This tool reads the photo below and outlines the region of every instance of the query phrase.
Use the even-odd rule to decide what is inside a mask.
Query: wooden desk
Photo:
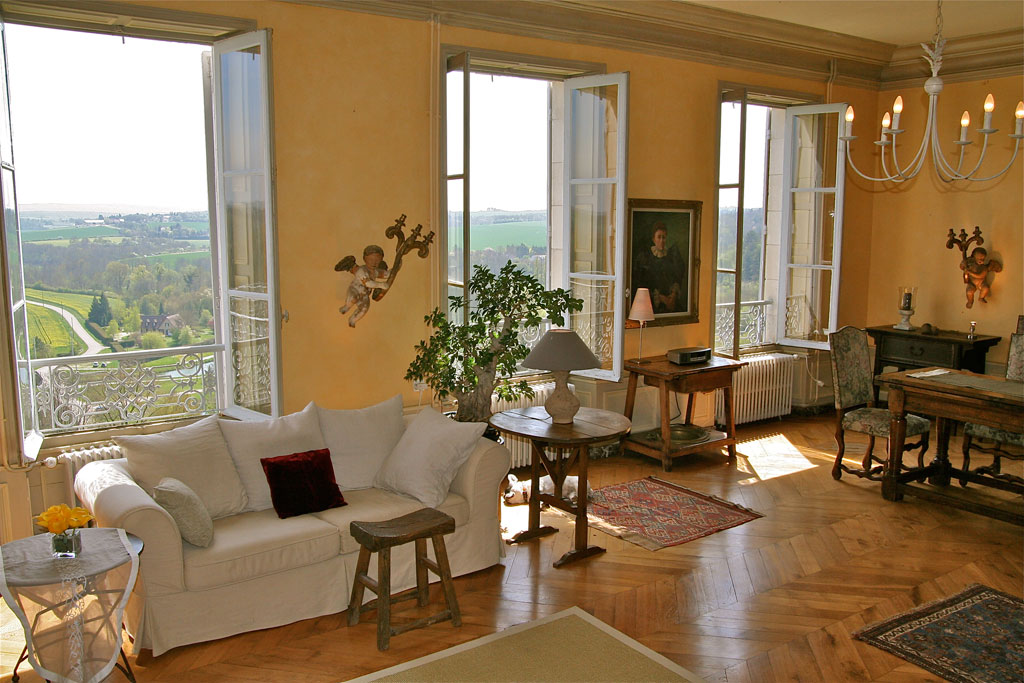
[[[605,552],[604,548],[587,544],[588,530],[587,507],[588,503],[587,470],[590,444],[616,439],[628,433],[631,427],[630,419],[611,411],[581,407],[572,424],[554,424],[543,406],[508,410],[492,415],[489,423],[499,431],[528,438],[531,444],[531,494],[529,502],[529,527],[508,540],[509,545],[558,532],[554,527],[540,525],[540,507],[541,501],[575,515],[575,546],[552,564],[559,568],[569,562]],[[575,506],[562,498],[562,488],[565,478],[574,464],[577,468],[578,482],[577,502]],[[539,477],[541,465],[552,479],[554,486],[554,495],[540,493]],[[554,449],[557,457],[550,460],[544,452],[545,446]],[[566,450],[571,452],[566,458]]]
[[[973,504],[968,500],[948,496],[934,489],[912,486],[912,482],[928,477],[928,482],[936,486],[948,486],[953,475],[960,477],[966,473],[951,466],[948,459],[948,442],[951,421],[976,423],[1016,432],[1024,432],[1024,384],[989,375],[982,375],[959,370],[950,370],[943,374],[931,377],[911,377],[921,370],[882,374],[875,383],[887,389],[891,419],[889,453],[882,481],[882,495],[888,500],[901,500],[904,493],[953,505],[1015,523],[1024,525],[1024,514]],[[900,471],[899,465],[906,434],[906,412],[937,417],[937,452],[933,461],[925,467]],[[967,472],[966,479],[975,483],[1020,493],[1014,484]]]
[[[925,335],[916,330],[898,330],[889,325],[865,328],[875,343],[874,375],[879,375],[884,367],[889,366],[903,370],[936,366],[941,367],[966,370],[980,374],[985,373],[985,357],[989,349],[1000,341],[1001,336],[977,335],[973,338],[968,338],[966,332],[944,331],[935,335]]]
[[[732,388],[733,374],[747,363],[713,356],[707,363],[691,365],[679,365],[672,363],[664,356],[636,360],[625,362],[625,369],[630,373],[624,414],[631,420],[634,409],[638,377],[643,376],[646,385],[659,387],[660,407],[660,430],[656,435],[649,432],[631,435],[624,440],[624,448],[661,460],[664,472],[671,471],[673,458],[714,447],[726,446],[730,459],[735,457],[735,430]],[[669,392],[688,393],[685,424],[692,424],[694,394],[698,392],[708,392],[716,389],[723,389],[726,418],[726,432],[710,430],[710,438],[701,442],[676,448],[672,447],[669,401]]]

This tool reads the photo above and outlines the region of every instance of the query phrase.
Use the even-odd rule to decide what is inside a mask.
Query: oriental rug
[[[542,681],[618,682],[668,681],[699,682],[703,679],[613,628],[576,606],[552,615],[523,624],[355,679],[356,682],[477,683],[504,683]]]
[[[974,584],[958,594],[920,606],[854,632],[854,637],[900,657],[949,681],[968,683],[1001,683],[1020,679],[1024,666],[1024,600],[979,584]]]
[[[685,543],[753,520],[763,515],[732,502],[692,490],[651,476],[646,478],[609,486],[594,490],[589,498],[588,515],[592,527],[651,550],[656,550]]]

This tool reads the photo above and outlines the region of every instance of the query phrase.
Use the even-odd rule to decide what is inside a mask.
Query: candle
[[[994,109],[994,97],[990,92],[986,98],[984,104],[984,120],[983,129],[991,129],[992,113]]]
[[[892,129],[898,129],[899,127],[900,116],[903,108],[903,101],[901,96],[897,96],[893,104],[893,114]]]
[[[902,305],[901,310],[912,310],[912,292],[905,292],[902,297]]]
[[[887,139],[887,130],[889,130],[891,119],[888,110],[884,115],[882,119],[882,130],[880,140],[881,142],[885,142]]]
[[[1021,135],[1024,128],[1024,101],[1019,101],[1015,111],[1015,135]]]
[[[845,136],[849,137],[852,136],[852,124],[854,120],[854,109],[852,106],[848,106],[845,115]]]
[[[967,128],[970,123],[970,119],[969,112],[965,110],[961,118],[961,129],[960,142],[967,142]]]

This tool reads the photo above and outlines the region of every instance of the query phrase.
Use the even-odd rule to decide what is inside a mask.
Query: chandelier
[[[992,180],[1005,174],[1013,164],[1020,148],[1024,123],[1024,101],[1018,102],[1015,112],[1015,129],[1009,138],[1014,140],[1013,154],[1005,167],[997,173],[979,177],[979,171],[988,149],[989,137],[999,131],[992,127],[992,116],[995,106],[993,95],[989,93],[984,102],[983,126],[975,131],[983,136],[980,154],[974,167],[968,171],[963,168],[966,147],[975,143],[968,139],[969,111],[964,111],[960,120],[960,137],[952,143],[959,147],[958,160],[955,166],[944,155],[938,138],[937,113],[938,97],[943,88],[943,81],[938,75],[942,62],[942,52],[946,41],[943,36],[942,0],[938,0],[936,28],[931,48],[923,42],[924,58],[930,65],[932,76],[925,81],[924,88],[929,97],[926,126],[917,154],[903,167],[897,159],[896,138],[905,131],[899,127],[904,100],[898,95],[894,101],[891,116],[888,110],[882,118],[880,138],[874,144],[880,146],[883,177],[873,177],[861,172],[850,157],[850,143],[857,138],[852,133],[854,111],[852,106],[847,107],[845,114],[845,135],[839,137],[846,149],[845,153],[847,161],[852,170],[868,181],[901,183],[916,177],[923,167],[929,147],[936,174],[941,181],[947,183],[962,180],[978,182]]]

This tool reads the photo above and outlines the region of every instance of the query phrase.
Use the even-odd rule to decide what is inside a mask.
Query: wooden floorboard
[[[356,627],[347,628],[343,613],[177,649],[155,659],[147,653],[130,657],[139,681],[237,682],[302,680],[308,683],[334,683],[400,663],[577,605],[709,681],[936,681],[935,675],[851,637],[855,630],[920,604],[947,596],[976,581],[1018,596],[1024,591],[1024,535],[1020,527],[910,497],[897,504],[882,500],[877,483],[846,476],[838,483],[830,477],[834,447],[831,418],[791,418],[739,427],[739,457],[734,461],[707,452],[676,461],[673,473],[663,473],[656,461],[633,455],[592,462],[589,474],[594,488],[652,475],[736,502],[763,514],[764,518],[682,545],[653,552],[591,529],[590,542],[607,548],[607,553],[555,570],[550,564],[572,545],[572,521],[559,513],[544,513],[544,522],[561,530],[557,534],[509,548],[500,565],[455,580],[464,626],[443,623],[394,637],[389,652],[377,652],[372,611]],[[4,605],[0,610],[4,638],[0,648],[0,681],[9,681],[14,661],[23,644],[19,631],[9,629],[13,617]],[[526,524],[525,508],[503,508],[503,523],[510,535]],[[406,622],[436,610],[405,602],[396,607],[395,622]],[[867,441],[852,439],[847,451],[853,461],[862,457]],[[42,679],[22,667],[23,682],[34,683]],[[432,587],[433,604],[441,600],[439,589]],[[950,453],[960,450],[955,437]]]

